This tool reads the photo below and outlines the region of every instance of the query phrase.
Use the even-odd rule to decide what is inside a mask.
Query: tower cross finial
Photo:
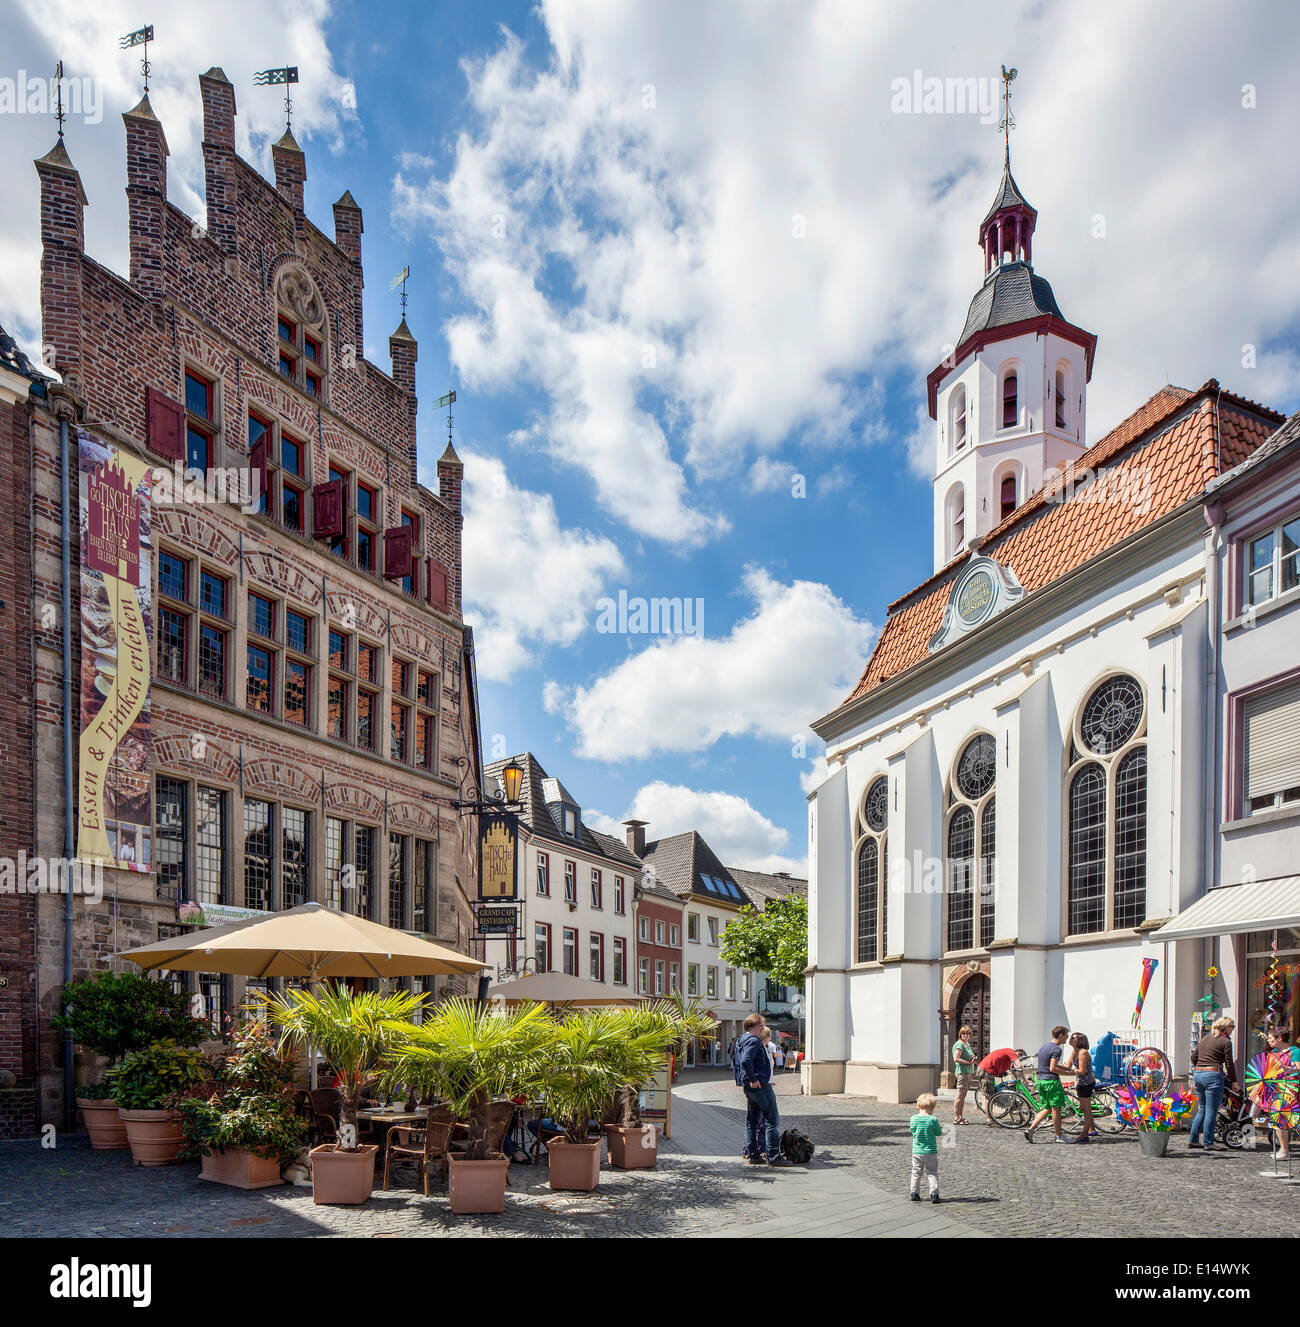
[[[1004,165],[1009,170],[1009,133],[1015,126],[1015,120],[1010,108],[1011,90],[1011,84],[1017,76],[1018,70],[1014,67],[1008,70],[1007,66],[1001,65],[1003,113],[998,127],[1004,134]]]

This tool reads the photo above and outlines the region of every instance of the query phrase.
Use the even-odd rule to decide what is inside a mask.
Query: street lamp
[[[504,790],[505,800],[508,804],[518,804],[524,769],[512,759],[508,763],[501,772],[501,779]]]
[[[452,804],[463,812],[478,813],[518,807],[524,769],[512,759],[501,772],[500,777],[501,788],[495,799],[487,800],[480,799],[458,800]]]

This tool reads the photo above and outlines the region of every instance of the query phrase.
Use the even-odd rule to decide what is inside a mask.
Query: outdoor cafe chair
[[[388,1190],[390,1165],[393,1159],[415,1161],[417,1168],[417,1180],[422,1179],[425,1197],[429,1196],[429,1170],[434,1161],[441,1164],[441,1181],[446,1182],[449,1144],[455,1123],[455,1116],[444,1107],[429,1107],[427,1123],[423,1126],[394,1125],[389,1128],[385,1150],[383,1189]]]
[[[448,1146],[452,1157],[466,1156],[472,1144],[480,1141],[486,1143],[489,1152],[502,1153],[504,1140],[516,1110],[514,1102],[507,1100],[489,1102],[477,1116],[482,1122],[482,1138],[475,1139],[472,1125],[461,1126],[468,1129],[468,1136],[454,1141]]]

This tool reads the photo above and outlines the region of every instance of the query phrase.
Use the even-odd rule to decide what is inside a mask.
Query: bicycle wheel
[[[1076,1097],[1072,1093],[1066,1092],[1066,1104],[1061,1110],[1061,1125],[1063,1133],[1073,1136],[1078,1136],[1083,1132],[1084,1124],[1083,1116]]]
[[[1130,1127],[1119,1115],[1115,1096],[1109,1089],[1099,1088],[1094,1090],[1091,1100],[1092,1111],[1096,1128],[1103,1134],[1118,1134]]]
[[[1006,1129],[1019,1128],[1023,1129],[1028,1123],[1031,1117],[1026,1103],[1019,1093],[1008,1089],[1004,1089],[997,1092],[988,1102],[987,1115],[994,1124]]]

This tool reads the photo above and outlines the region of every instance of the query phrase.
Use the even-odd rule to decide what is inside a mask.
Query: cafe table
[[[423,1108],[412,1111],[394,1107],[358,1108],[357,1117],[359,1122],[364,1121],[374,1126],[381,1150],[386,1146],[389,1126],[404,1125],[411,1127],[422,1127],[427,1120],[427,1111]]]

